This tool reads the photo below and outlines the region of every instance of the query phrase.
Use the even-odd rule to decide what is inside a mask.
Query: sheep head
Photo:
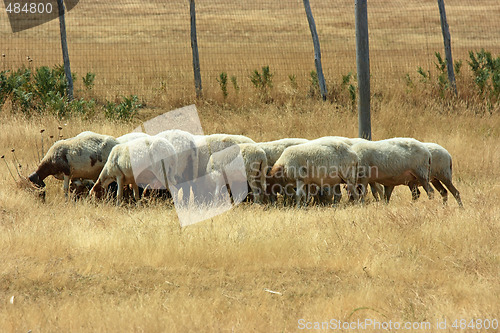
[[[47,185],[43,182],[44,181],[40,179],[39,175],[35,172],[33,172],[29,177],[28,179],[36,186],[39,188],[43,188]]]

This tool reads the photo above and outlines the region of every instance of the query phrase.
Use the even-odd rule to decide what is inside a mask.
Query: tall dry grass
[[[2,164],[0,202],[0,247],[1,255],[0,304],[0,326],[3,331],[106,331],[298,331],[299,319],[314,321],[372,319],[377,320],[432,322],[446,318],[449,324],[455,319],[498,318],[499,274],[500,188],[498,184],[500,117],[444,113],[439,108],[407,106],[399,100],[384,101],[373,117],[374,137],[411,136],[421,140],[439,142],[453,154],[455,185],[461,192],[465,207],[462,211],[451,196],[448,206],[442,206],[440,198],[412,203],[409,189],[397,187],[389,205],[369,201],[366,205],[341,205],[337,208],[280,209],[249,205],[241,205],[218,217],[181,229],[174,210],[162,202],[118,207],[107,203],[65,202],[60,181],[49,179],[46,203],[16,187]],[[292,106],[260,105],[234,111],[207,104],[198,106],[205,132],[243,133],[259,140],[296,136],[311,138],[332,134],[356,136],[356,115],[347,111],[332,112],[331,105],[315,101]],[[55,133],[60,122],[50,117],[30,120],[2,115],[1,150],[11,162],[10,148],[14,147],[21,165],[29,163],[32,171],[35,142],[40,140],[40,127]],[[131,130],[136,124],[93,122],[73,119],[62,125],[65,137],[88,129],[117,136]]]
[[[357,136],[357,115],[339,91],[327,104],[307,96],[310,58],[296,56],[291,63],[271,61],[288,52],[310,52],[307,25],[300,2],[289,17],[275,17],[281,2],[259,1],[235,16],[225,14],[227,2],[199,3],[199,11],[212,14],[199,17],[206,65],[213,64],[213,72],[205,72],[205,99],[194,101],[189,56],[187,3],[146,4],[82,2],[67,16],[74,68],[77,73],[97,72],[95,97],[102,101],[122,93],[134,93],[145,99],[147,106],[132,123],[107,122],[99,115],[94,119],[58,119],[49,115],[27,118],[11,114],[7,103],[0,114],[0,171],[0,331],[14,332],[93,331],[229,331],[298,331],[298,319],[313,321],[372,319],[383,321],[430,321],[447,319],[449,333],[453,319],[500,319],[499,218],[500,116],[497,105],[490,109],[475,93],[469,77],[459,78],[459,98],[439,97],[434,84],[422,84],[414,74],[415,88],[395,83],[391,70],[413,71],[419,65],[431,70],[434,51],[441,47],[438,18],[431,0],[408,5],[409,11],[390,11],[402,3],[395,1],[372,3],[373,57],[392,61],[373,61],[372,129],[374,139],[402,136],[440,143],[453,155],[454,183],[461,193],[465,208],[461,210],[451,196],[447,207],[438,198],[412,203],[408,188],[397,187],[389,205],[373,202],[352,206],[343,203],[337,208],[279,209],[243,204],[222,215],[181,230],[173,207],[160,202],[118,207],[108,203],[65,201],[61,182],[48,178],[46,203],[14,184],[3,161],[7,161],[15,176],[11,147],[22,166],[20,172],[25,176],[35,169],[41,145],[40,129],[44,129],[44,149],[51,143],[49,135],[59,136],[58,125],[66,138],[87,130],[118,136],[128,132],[144,121],[180,105],[196,102],[205,134],[221,132],[247,135],[258,141],[290,137],[314,138],[326,135]],[[339,89],[340,75],[351,71],[353,32],[351,16],[328,16],[330,3],[313,4],[321,36],[328,36],[322,47],[326,55],[341,51],[342,56],[324,56],[330,89]],[[495,29],[479,29],[483,25],[496,28],[498,7],[489,1],[477,1],[473,7],[466,0],[447,4],[454,43],[462,53],[495,39]],[[57,34],[57,21],[11,37],[5,44],[7,57],[0,66],[20,67],[28,54],[33,58],[32,67],[59,62],[58,44],[42,39],[49,34]],[[214,78],[239,58],[252,69],[269,64],[278,74],[269,104],[262,101],[247,81],[237,96],[233,90],[225,101]],[[294,39],[298,30],[307,36],[307,43],[278,49],[268,48],[271,35]],[[286,77],[296,70],[300,88],[293,90]],[[351,5],[339,4],[339,12],[353,12]],[[154,11],[162,15],[148,15],[147,25],[139,16]],[[416,50],[408,59],[400,48]],[[231,52],[221,53],[226,39]],[[239,74],[239,83],[250,80]],[[239,0],[234,7],[248,5]],[[2,19],[1,32],[8,28]],[[398,36],[393,29],[406,33]]]

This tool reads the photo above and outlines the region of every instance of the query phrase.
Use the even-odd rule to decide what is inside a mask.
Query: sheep
[[[70,183],[69,190],[74,196],[76,199],[81,198],[89,193],[94,184],[95,183],[91,180],[87,179],[76,178],[78,179],[72,179]]]
[[[141,132],[130,132],[132,133],[128,133],[117,138],[116,139],[119,144],[128,142],[138,138],[142,138],[150,136],[149,135],[145,133]]]
[[[266,142],[257,143],[257,146],[264,150],[266,154],[268,167],[266,174],[267,175],[270,171],[285,149],[291,146],[305,143],[310,140],[299,138],[285,138],[282,139]],[[270,200],[271,204],[277,201],[277,192],[269,190],[266,190],[266,198]]]
[[[211,201],[211,196],[209,194],[213,185],[211,177],[207,173],[207,166],[211,155],[222,150],[230,147],[236,144],[245,143],[256,143],[251,139],[242,135],[220,134],[213,134],[211,135],[194,135],[195,140],[198,151],[198,175],[197,179],[194,183],[196,189],[193,189],[195,200],[201,202]]]
[[[452,182],[452,158],[449,152],[443,147],[435,143],[422,143],[427,147],[431,154],[432,160],[430,174],[430,181],[439,192],[443,199],[443,203],[447,204],[448,194],[443,184],[447,187],[455,198],[460,207],[463,207],[459,191],[454,186]],[[417,200],[420,195],[420,191],[418,190],[419,182],[413,181],[409,183],[410,190],[412,191],[412,199]]]
[[[286,148],[271,170],[269,177],[269,186],[273,187],[277,185],[285,188],[285,193],[287,193],[287,187],[296,185],[295,196],[296,205],[299,207],[306,196],[305,189],[305,185],[315,185],[321,187],[326,185],[333,186],[345,182],[355,198],[357,198],[357,194],[355,188],[357,181],[357,169],[359,160],[355,152],[346,144],[340,141],[331,140],[327,143],[320,143],[312,141],[302,144]]]
[[[305,143],[309,141],[309,140],[301,138],[285,138],[281,139],[272,141],[264,142],[257,143],[257,146],[265,151],[267,159],[268,165],[271,168],[279,158],[285,149],[292,146]]]
[[[199,164],[198,148],[194,136],[188,132],[175,129],[177,130],[169,130],[158,133],[156,136],[168,140],[174,148],[178,159],[177,172],[175,176],[176,185],[179,185],[183,190],[183,202],[189,202],[190,192],[190,186],[198,175],[198,162]]]
[[[245,179],[252,194],[253,201],[257,203],[263,203],[266,189],[266,173],[268,165],[265,151],[256,144],[247,143],[245,144],[238,144],[222,150],[211,155],[207,167],[207,173],[210,174],[213,180],[216,184],[216,189],[215,194],[218,195],[222,186],[228,183],[233,184],[235,180],[241,179]],[[243,160],[243,165],[237,161],[240,152]],[[239,173],[244,169],[246,179],[242,177]],[[232,194],[235,193],[233,188]],[[246,189],[240,192],[245,192]]]
[[[108,159],[101,172],[96,182],[90,192],[90,196],[100,196],[105,188],[115,180],[117,183],[117,203],[119,204],[123,196],[123,186],[128,184],[132,185],[135,200],[140,200],[139,194],[138,183],[143,183],[151,185],[154,187],[163,187],[168,188],[170,184],[176,183],[174,177],[176,173],[177,162],[177,156],[174,148],[168,140],[158,137],[143,137],[124,143],[116,145],[110,152]]]
[[[256,143],[251,139],[242,135],[220,134],[212,134],[210,135],[194,135],[195,139],[199,152],[199,161],[198,168],[200,177],[205,175],[206,170],[209,159],[211,154],[221,151],[232,146],[236,144],[251,143]]]
[[[45,187],[44,179],[49,176],[52,175],[58,179],[64,179],[63,190],[67,198],[70,179],[78,178],[89,179],[95,181],[98,177],[113,147],[119,143],[111,136],[98,134],[90,131],[86,131],[81,133],[75,137],[57,141],[51,146],[42,160],[36,171],[29,176],[30,181],[40,188]]]
[[[327,143],[331,140],[339,140],[345,143],[350,146],[359,143],[367,142],[368,140],[361,138],[350,138],[338,136],[324,136],[313,141],[320,143]],[[374,197],[378,202],[379,199],[379,192],[381,196],[383,192],[381,185],[375,182],[370,182],[370,188],[372,193]],[[320,203],[327,203],[331,200],[332,192],[331,194],[328,187],[325,192],[321,191],[320,192],[317,198]],[[333,188],[334,196],[334,203],[338,202],[341,198],[341,194],[340,185],[338,185]]]
[[[418,181],[424,188],[428,194],[429,198],[432,198],[433,191],[429,184],[429,175],[432,157],[427,147],[417,140],[409,138],[394,138],[377,141],[371,141],[361,142],[350,146],[358,155],[360,159],[360,166],[359,183],[362,188],[362,198],[365,197],[367,184],[371,182],[376,182],[384,185],[384,198],[386,202],[389,202],[394,187],[398,185],[406,185],[413,181]]]

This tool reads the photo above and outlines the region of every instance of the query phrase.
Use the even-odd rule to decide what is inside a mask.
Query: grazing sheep
[[[178,159],[177,172],[175,176],[176,184],[182,188],[183,192],[183,199],[184,203],[189,202],[190,192],[190,185],[198,175],[198,161],[199,163],[198,148],[195,139],[193,135],[185,131],[174,129],[176,130],[169,130],[158,133],[156,136],[166,139],[173,145]]]
[[[358,193],[354,190],[357,182],[357,169],[359,160],[355,152],[346,144],[340,141],[331,140],[327,143],[319,143],[312,141],[302,144],[286,148],[271,170],[268,180],[271,188],[276,186],[284,188],[286,194],[290,194],[288,188],[296,186],[295,194],[296,204],[298,208],[306,196],[305,185],[315,185],[321,188],[327,185],[332,186],[342,183],[347,183],[348,188],[356,199]]]
[[[72,179],[70,183],[69,190],[74,196],[76,199],[81,198],[87,195],[95,183],[91,180],[87,179],[76,178],[78,179]]]
[[[271,168],[279,158],[283,152],[286,148],[300,144],[307,143],[309,140],[301,138],[286,138],[272,141],[264,142],[257,143],[257,146],[264,150],[266,154],[268,165]]]
[[[177,157],[175,150],[168,140],[158,137],[143,137],[121,144],[116,145],[112,150],[104,167],[90,193],[91,196],[95,195],[100,196],[112,181],[117,181],[117,202],[119,203],[122,198],[124,185],[132,185],[135,200],[139,200],[139,194],[138,183],[148,184],[154,187],[168,188],[169,185],[175,183],[174,177],[176,173]]]
[[[388,203],[394,187],[398,185],[406,185],[413,181],[418,181],[424,188],[431,199],[433,191],[429,184],[429,174],[432,157],[427,147],[417,140],[409,138],[393,138],[379,141],[370,141],[362,142],[352,145],[352,149],[356,152],[360,159],[360,171],[358,183],[362,186],[362,198],[366,193],[366,188],[368,183],[376,182],[384,185],[384,199]]]
[[[358,143],[367,142],[368,140],[361,138],[350,138],[339,136],[326,136],[313,140],[318,143],[323,142],[328,142],[331,140],[341,141],[345,143],[350,146],[351,146]]]
[[[245,136],[240,135],[220,134],[214,134],[210,135],[194,135],[195,140],[198,151],[198,155],[199,159],[198,164],[198,176],[196,182],[195,180],[196,194],[194,192],[195,200],[199,202],[204,202],[211,201],[212,197],[209,193],[213,191],[212,177],[206,174],[208,162],[212,154],[237,144],[244,143],[255,143],[253,140]]]
[[[307,143],[310,140],[299,138],[285,138],[282,139],[266,142],[257,143],[257,146],[264,150],[266,154],[268,167],[266,174],[267,175],[270,171],[285,149],[291,146]],[[277,191],[271,191],[271,188],[266,190],[266,196],[272,204],[277,201]],[[274,189],[278,190],[277,188]]]
[[[208,162],[210,157],[213,153],[221,151],[232,146],[236,144],[251,143],[256,143],[251,139],[242,135],[220,134],[214,134],[210,135],[194,135],[196,143],[198,148],[199,154],[199,159],[198,168],[200,177],[205,175]]]
[[[350,138],[338,136],[328,136],[322,137],[313,141],[320,143],[327,143],[331,140],[339,140],[345,143],[350,146],[359,143],[367,142],[368,140],[361,138]],[[374,197],[378,202],[379,199],[379,193],[382,197],[383,191],[381,185],[375,182],[370,182],[370,188],[372,193]],[[328,203],[331,201],[332,193],[331,194],[328,187],[325,192],[321,190],[317,198],[320,203]],[[333,188],[334,196],[334,203],[340,201],[341,197],[341,192],[340,185],[338,185]]]
[[[49,176],[52,175],[59,179],[64,178],[64,183],[63,187],[66,197],[68,193],[70,179],[78,178],[89,179],[95,181],[98,177],[113,147],[118,144],[115,138],[107,135],[103,135],[87,131],[81,133],[75,137],[58,141],[53,144],[42,160],[36,171],[29,176],[30,181],[40,188],[45,187],[44,179]]]
[[[220,189],[231,179],[238,178],[238,174],[243,168],[245,175],[254,202],[259,203],[263,203],[266,189],[266,173],[268,165],[265,151],[255,144],[249,143],[232,146],[211,155],[207,167],[207,173],[210,174],[213,180],[216,184],[216,195],[220,194]],[[241,152],[244,166],[238,164],[237,158]]]
[[[120,144],[123,143],[124,143],[140,138],[148,137],[149,135],[145,133],[141,132],[130,132],[132,133],[128,133],[117,138],[116,139]]]
[[[447,191],[443,185],[444,184],[450,191],[455,198],[460,207],[463,207],[459,191],[454,186],[452,182],[452,158],[449,152],[441,146],[435,143],[422,143],[427,147],[431,154],[432,160],[430,174],[430,181],[439,192],[441,195],[445,204],[447,203],[448,195]],[[417,200],[420,195],[420,191],[418,189],[419,183],[415,181],[409,183],[410,190],[412,191],[412,196],[413,200]]]

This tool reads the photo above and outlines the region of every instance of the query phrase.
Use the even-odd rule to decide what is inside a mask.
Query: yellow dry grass
[[[498,181],[500,158],[500,116],[497,105],[489,116],[480,100],[461,99],[444,102],[421,86],[408,93],[394,84],[375,81],[372,122],[374,139],[402,136],[440,143],[452,153],[454,162],[454,183],[461,193],[465,208],[461,211],[451,195],[447,206],[424,197],[412,204],[409,189],[397,187],[389,205],[369,201],[364,206],[342,204],[337,208],[279,209],[243,204],[221,216],[181,229],[174,210],[163,202],[117,207],[109,203],[65,202],[61,182],[48,178],[46,203],[14,183],[3,160],[0,164],[0,332],[117,331],[177,332],[196,331],[235,332],[298,332],[300,318],[309,322],[373,320],[399,322],[430,322],[435,333],[435,321],[446,319],[449,326],[443,332],[457,331],[451,326],[455,319],[500,319],[500,244],[500,188]],[[193,102],[188,39],[187,3],[169,1],[167,5],[149,4],[142,7],[132,1],[126,6],[83,1],[68,16],[68,25],[80,27],[69,32],[77,42],[70,47],[76,70],[80,75],[90,70],[97,72],[95,93],[102,97],[114,96],[123,82],[134,82],[127,90],[147,98],[150,108],[140,111],[139,119],[144,120],[167,111],[169,106]],[[326,135],[357,136],[357,116],[347,107],[305,98],[278,81],[273,94],[276,103],[262,104],[249,88],[238,97],[230,95],[230,105],[222,103],[215,79],[216,73],[226,69],[222,64],[206,82],[210,98],[196,102],[205,133],[225,132],[247,135],[258,141],[290,137],[314,138]],[[253,68],[268,64],[287,79],[288,63],[269,63],[228,32],[241,31],[255,45],[267,49],[271,33],[257,38],[252,29],[269,32],[278,20],[272,11],[280,8],[280,2],[258,1],[235,17],[224,12],[226,2],[199,2],[199,10],[211,11],[211,16],[199,17],[201,40],[212,38],[205,50],[221,50],[224,35],[237,51],[227,54],[212,52],[203,62],[228,64],[235,53]],[[140,124],[75,119],[58,120],[49,116],[27,119],[9,114],[7,105],[0,115],[0,150],[16,178],[11,147],[22,166],[21,173],[25,176],[34,170],[44,128],[44,150],[61,124],[65,138],[86,130],[117,136],[128,132]],[[407,29],[416,36],[409,39],[393,33],[405,23],[416,27],[422,21],[439,25],[432,0],[411,4],[408,12],[387,10],[407,4],[400,1],[373,2],[372,20],[376,35],[388,30],[416,51],[410,60],[397,56],[394,62],[379,62],[380,73],[391,73],[392,67],[414,69],[416,65],[432,67],[432,52],[441,49],[439,35],[430,43],[423,30]],[[490,40],[497,38],[493,30],[478,26],[498,26],[498,7],[490,1],[477,1],[476,6],[458,0],[448,4],[451,30],[462,53],[479,44],[478,35]],[[312,3],[318,26],[331,39],[322,45],[325,51],[345,48],[343,56],[326,60],[335,75],[345,74],[355,66],[345,64],[353,49],[346,46],[345,36],[354,44],[351,16],[327,17],[329,2]],[[56,21],[17,35],[6,46],[10,66],[18,67],[29,53],[37,67],[60,57],[57,42],[48,43],[40,37],[58,32]],[[281,24],[275,38],[309,34],[299,1],[293,15],[301,25]],[[393,41],[374,45],[374,55],[400,51],[401,45]],[[302,68],[306,89],[310,58],[294,57],[289,68]],[[164,52],[140,52],[150,46],[142,40],[146,33]],[[147,11],[165,14],[148,16],[147,24],[134,17]],[[376,22],[375,13],[384,13],[390,18]],[[339,4],[339,10],[353,12],[351,5]],[[173,86],[165,90],[158,89],[162,80]],[[248,1],[234,1],[234,10]],[[309,38],[301,48],[310,52]],[[93,16],[95,26],[83,25]],[[107,76],[112,70],[119,70],[119,76]],[[184,51],[176,55],[172,43]],[[460,92],[465,98],[471,89]],[[286,48],[269,52],[289,52]],[[2,19],[1,32],[7,28]]]
[[[342,205],[338,208],[278,209],[242,205],[216,218],[181,229],[174,210],[161,202],[140,207],[94,204],[88,201],[65,202],[61,182],[49,179],[46,203],[16,186],[2,164],[0,203],[1,278],[0,283],[0,325],[3,331],[206,331],[297,331],[300,318],[308,321],[359,320],[435,322],[446,318],[449,324],[455,319],[499,318],[499,277],[500,188],[497,181],[500,159],[500,117],[444,114],[403,104],[399,100],[386,103],[373,119],[375,138],[406,135],[443,144],[454,156],[454,183],[461,192],[465,207],[462,211],[451,196],[449,206],[443,206],[438,198],[412,203],[408,188],[397,188],[389,205],[370,202],[363,206]],[[355,136],[356,116],[349,112],[331,113],[331,105],[313,101],[288,108],[265,105],[249,107],[246,113],[231,114],[220,107],[201,105],[199,109],[206,132],[244,133],[260,141],[289,136],[316,137],[329,134]],[[58,121],[50,118],[26,120],[6,115],[2,120],[1,149],[10,163],[9,149],[14,146],[21,165],[33,162],[35,141],[40,146],[40,127],[46,128],[46,135],[57,134]],[[66,137],[88,129],[117,136],[131,129],[133,125],[69,120],[62,131]],[[281,292],[274,295],[263,289]]]

